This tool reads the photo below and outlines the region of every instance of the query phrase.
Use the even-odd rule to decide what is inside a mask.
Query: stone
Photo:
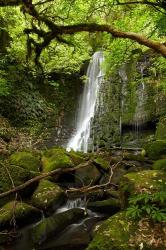
[[[149,158],[155,160],[162,158],[163,155],[163,157],[165,156],[166,158],[166,140],[159,140],[152,142],[148,143],[145,147],[146,152]]]
[[[65,168],[74,167],[74,164],[68,154],[65,149],[59,148],[52,148],[44,152],[42,159],[43,172],[49,172],[55,170],[59,168]]]
[[[65,195],[64,196],[64,191],[56,184],[48,180],[41,180],[37,188],[33,194],[31,200],[33,205],[38,208],[48,213],[54,211],[63,203]]]
[[[118,212],[119,211],[121,206],[120,203],[119,199],[111,198],[110,199],[99,201],[89,202],[87,205],[88,208],[92,210],[97,212],[106,213],[112,215]]]
[[[77,185],[82,186],[91,184],[92,185],[94,184],[100,179],[101,175],[101,174],[96,167],[92,164],[88,165],[87,167],[81,168],[75,171],[75,181]]]
[[[85,250],[136,250],[140,249],[153,250],[160,250],[165,249],[165,235],[166,225],[158,224],[153,224],[146,220],[137,221],[133,221],[126,216],[126,212],[124,211],[116,214],[111,217],[99,225],[97,225],[93,239],[89,245]],[[158,245],[154,243],[159,242]]]
[[[36,157],[30,152],[17,152],[13,153],[10,157],[10,164],[12,165],[16,165],[21,167],[30,171],[37,172],[39,172],[41,164],[39,159]]]
[[[31,237],[33,242],[37,244],[41,244],[42,243],[46,240],[52,236],[54,236],[54,237],[62,231],[69,225],[76,222],[81,219],[84,218],[84,209],[74,208],[67,211],[61,213],[55,214],[54,215],[47,218],[45,218],[38,224],[33,227],[30,231]]]
[[[162,159],[155,161],[152,166],[152,169],[157,170],[161,170],[166,171],[166,159]]]
[[[34,207],[23,202],[15,201],[11,201],[0,208],[0,228],[1,230],[13,228],[14,227],[14,223],[16,224],[15,226],[20,227],[30,224],[39,220],[40,218],[41,220],[42,215],[41,211]]]

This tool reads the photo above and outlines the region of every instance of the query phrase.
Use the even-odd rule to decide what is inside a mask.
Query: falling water
[[[90,142],[90,137],[91,123],[97,108],[97,102],[99,90],[102,81],[104,76],[103,72],[101,68],[101,65],[104,59],[103,54],[103,52],[99,51],[94,54],[90,63],[88,67],[87,74],[87,79],[88,79],[84,87],[84,89],[78,112],[78,117],[77,122],[76,131],[75,135],[71,138],[67,146],[67,150],[73,149],[75,151],[82,151],[86,153],[88,150],[88,146]]]

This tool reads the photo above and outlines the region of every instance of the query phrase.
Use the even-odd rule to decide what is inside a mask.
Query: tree
[[[119,28],[115,29],[113,25],[110,25],[110,20],[107,22],[108,13],[102,13],[105,6],[111,14],[113,13],[117,15],[120,10],[121,5],[125,6],[138,4],[147,5],[165,10],[165,3],[163,0],[155,1],[148,1],[144,0],[140,1],[122,1],[124,2],[110,0],[106,1],[88,1],[87,5],[87,9],[83,7],[84,3],[79,0],[80,4],[85,10],[85,15],[83,19],[79,18],[74,20],[75,22],[70,18],[70,12],[75,11],[75,15],[80,13],[77,13],[77,7],[79,11],[79,3],[77,4],[75,0],[71,1],[66,0],[62,2],[57,1],[53,0],[44,0],[39,2],[31,0],[10,0],[8,1],[4,0],[0,0],[0,7],[9,6],[21,6],[21,10],[26,16],[28,15],[30,26],[24,30],[24,31],[27,36],[27,40],[28,54],[30,55],[34,51],[36,56],[35,57],[36,64],[39,62],[39,58],[43,50],[49,46],[52,41],[57,41],[64,44],[71,45],[70,39],[65,38],[80,32],[86,32],[93,33],[100,32],[104,33],[105,32],[109,34],[114,38],[118,38],[129,39],[140,44],[152,49],[166,58],[166,47],[164,43],[145,36],[136,32],[127,31],[123,31]],[[102,14],[100,18],[94,15],[85,22],[87,13],[87,11],[91,8],[94,12]],[[114,6],[118,6],[118,9],[116,11],[112,10]],[[72,9],[72,3],[74,6],[75,10]],[[114,23],[114,19],[111,19],[111,22]],[[63,4],[63,9],[59,8]],[[62,16],[58,11],[62,11]],[[131,11],[134,9],[131,7]],[[96,22],[91,22],[94,20]]]

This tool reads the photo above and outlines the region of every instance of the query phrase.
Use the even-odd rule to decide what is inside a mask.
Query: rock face
[[[101,224],[96,230],[94,238],[86,250],[135,250],[139,249],[154,250],[160,250],[165,249],[165,235],[164,231],[166,230],[166,225],[160,225],[162,226],[157,225],[155,226],[151,224],[148,220],[136,221],[131,220],[127,217],[125,212],[120,212],[110,218]],[[160,243],[156,244],[157,240]]]
[[[166,96],[162,87],[163,81],[165,81],[159,73],[160,69],[155,68],[156,74],[151,73],[151,57],[155,57],[148,51],[144,53],[140,52],[133,57],[131,56],[130,60],[119,67],[113,72],[108,80],[102,83],[100,90],[100,98],[98,108],[93,123],[91,133],[91,137],[94,141],[94,145],[96,149],[103,147],[109,148],[112,145],[134,145],[136,146],[141,145],[151,137],[159,139],[165,138],[166,134],[165,130],[166,126],[166,120],[165,116],[166,112]],[[161,88],[157,87],[161,85]],[[157,125],[157,131],[156,128],[156,123]]]
[[[33,205],[38,208],[44,211],[50,212],[53,211],[61,205],[64,199],[64,193],[63,191],[58,185],[47,180],[41,180],[31,199]]]

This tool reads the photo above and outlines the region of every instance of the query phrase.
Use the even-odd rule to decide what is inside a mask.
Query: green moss
[[[94,237],[92,241],[86,249],[87,250],[136,250],[140,249],[151,250],[160,250],[165,249],[165,234],[163,229],[161,232],[155,231],[154,230],[155,225],[150,223],[146,219],[146,221],[133,221],[126,216],[126,211],[120,212],[103,222],[96,230]],[[160,241],[158,245],[155,244],[154,237],[154,232],[157,232],[160,236]],[[156,225],[158,231],[159,224]]]
[[[166,155],[166,140],[159,140],[157,141],[151,142],[145,146],[145,149],[149,158],[152,159],[156,160],[161,158],[162,155]]]
[[[58,148],[53,148],[51,149],[46,151],[43,156],[42,158],[43,170],[45,172],[49,172],[58,168],[62,168],[73,167],[74,165],[70,157],[68,156],[66,151],[64,150],[66,149]]]
[[[121,199],[122,204],[125,208],[128,204],[128,197],[131,195],[138,194],[143,192],[147,192],[152,193],[160,191],[166,189],[166,177],[164,172],[163,171],[155,170],[144,170],[146,171],[142,171],[134,173],[129,173],[123,176],[120,183]]]
[[[10,162],[11,164],[16,165],[28,170],[38,172],[40,167],[40,161],[35,157],[34,157],[32,153],[28,152],[17,152],[13,153],[10,157]]]
[[[98,157],[94,159],[94,163],[98,165],[100,165],[98,166],[104,169],[104,170],[108,170],[110,166],[109,161],[106,160],[101,157]]]
[[[165,139],[166,139],[166,117],[162,117],[161,119],[160,117],[160,120],[157,126],[156,131],[156,139],[160,140]]]
[[[136,223],[130,223],[130,219],[126,218],[125,212],[121,212],[111,217],[103,223],[102,224],[97,231],[97,232],[94,238],[86,250],[123,250],[134,249],[129,246],[129,240],[132,234],[135,232],[136,228]]]
[[[59,205],[60,205],[64,196],[64,193],[62,189],[57,185],[47,180],[41,180],[39,184],[32,197],[32,204],[37,207],[43,210],[54,208]]]
[[[13,227],[12,222],[14,220],[16,221],[16,225],[21,226],[29,224],[34,220],[35,221],[41,218],[41,211],[25,203],[16,201],[12,201],[8,203],[0,209],[0,227],[1,229]]]
[[[152,167],[154,170],[161,170],[166,171],[166,159],[161,159],[156,161],[155,161]]]
[[[76,165],[77,165],[83,162],[84,160],[85,162],[86,156],[86,155],[82,153],[71,151],[70,152],[66,152],[66,153],[71,159],[75,166]]]

